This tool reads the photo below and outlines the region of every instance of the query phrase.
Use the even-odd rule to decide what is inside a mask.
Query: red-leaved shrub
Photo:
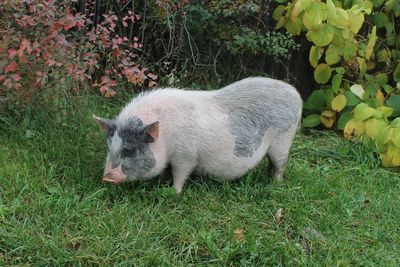
[[[139,64],[142,45],[138,41],[137,37],[128,37],[127,29],[132,27],[141,17],[128,10],[117,16],[111,10],[97,18],[97,22],[94,22],[95,1],[85,1],[84,12],[75,9],[77,0],[64,1],[46,0],[2,0],[0,4],[0,59],[0,96],[7,96],[21,104],[31,103],[45,88],[54,88],[70,93],[76,92],[85,83],[99,88],[100,92],[106,96],[111,96],[116,93],[115,88],[120,83],[126,82],[136,86],[150,87],[155,86],[157,77]]]

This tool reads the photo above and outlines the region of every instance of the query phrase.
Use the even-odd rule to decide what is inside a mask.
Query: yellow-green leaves
[[[321,124],[328,129],[334,126],[344,131],[345,138],[358,137],[362,139],[373,139],[378,149],[384,166],[400,166],[400,118],[392,119],[400,115],[400,51],[396,46],[398,27],[394,22],[400,14],[400,4],[392,0],[288,0],[286,7],[278,6],[274,13],[274,19],[278,21],[277,27],[284,26],[291,34],[299,34],[304,31],[308,40],[313,43],[308,55],[310,64],[314,69],[314,79],[320,85],[318,89],[313,91],[311,95],[304,104],[304,109],[307,115],[303,121],[303,127],[314,127]],[[367,39],[364,31],[370,31]],[[366,17],[370,23],[365,23]],[[363,32],[359,32],[363,26]]]
[[[331,128],[336,120],[336,113],[334,111],[330,110],[324,110],[321,114],[320,119],[323,125],[328,128]]]
[[[368,60],[370,59],[373,52],[373,49],[377,40],[376,31],[376,26],[374,26],[370,35],[369,39],[365,52],[365,56],[366,60]]]
[[[344,47],[343,55],[345,60],[348,61],[357,55],[357,41],[351,38],[347,39],[349,40],[346,40]]]
[[[360,57],[357,57],[357,63],[358,61],[360,71],[359,76],[360,78],[364,77],[365,74],[367,70],[367,67],[365,59]]]
[[[394,109],[389,107],[383,106],[380,107],[379,108],[378,106],[377,111],[381,112],[383,117],[387,117],[386,118],[391,116],[392,115],[394,110],[392,110]]]
[[[293,8],[291,14],[292,17],[296,17],[299,16],[302,11],[307,10],[317,1],[314,0],[297,0],[295,3]]]
[[[280,5],[276,7],[273,13],[273,19],[277,20],[278,22],[283,16],[284,11],[285,13],[286,7],[282,5],[281,5]]]
[[[393,128],[389,127],[391,126],[386,126],[376,135],[375,139],[378,145],[379,146],[381,147],[388,143],[392,138],[393,132]]]
[[[359,97],[361,100],[363,97],[363,95],[365,91],[364,90],[362,86],[357,84],[355,84],[350,87],[350,91],[355,95]]]
[[[340,8],[336,8],[335,13],[336,16],[334,17],[328,17],[328,23],[329,23],[336,27],[341,29],[345,29],[348,28],[349,24],[349,15],[344,9]]]
[[[306,37],[316,45],[322,47],[327,45],[330,44],[334,36],[334,27],[331,25],[326,23],[322,23],[307,32]]]
[[[353,119],[350,119],[345,126],[344,130],[344,134],[345,138],[350,139],[354,137],[355,136],[360,136],[364,134],[365,132],[365,122],[363,121],[357,121]]]
[[[375,139],[382,129],[383,130],[386,126],[387,125],[386,122],[382,119],[370,118],[370,119],[366,121],[366,134],[373,139]]]
[[[321,58],[322,54],[322,49],[316,46],[312,46],[310,50],[309,57],[309,61],[310,63],[314,68],[317,67],[319,59]]]
[[[349,24],[350,28],[353,33],[358,33],[364,22],[364,16],[360,9],[359,10],[357,6],[353,6],[351,10],[348,11],[349,15]]]
[[[390,125],[392,126],[390,127],[396,128],[400,128],[400,117],[399,117],[397,118],[396,118],[392,121]]]
[[[301,32],[302,22],[301,24],[301,19],[297,17],[292,17],[294,18],[289,18],[285,26],[288,31],[289,32],[295,35],[299,35]]]
[[[331,1],[333,0],[327,0],[326,2],[326,6],[325,10],[328,20],[329,18],[334,19],[336,19],[337,15],[336,17],[336,8],[333,2]]]
[[[392,141],[395,146],[399,148],[400,148],[400,128],[395,128],[393,131]]]
[[[355,107],[354,112],[354,117],[356,121],[362,121],[372,117],[374,115],[375,111],[376,110],[370,107],[366,104],[365,103],[361,103]]]
[[[326,54],[325,59],[327,64],[332,65],[337,63],[338,62],[339,62],[341,54],[342,54],[342,49],[334,44],[332,42],[328,48],[326,52]]]
[[[328,82],[331,77],[332,73],[332,70],[330,66],[326,64],[319,64],[316,68],[314,72],[314,77],[317,83],[322,84],[324,84]]]
[[[340,86],[342,82],[343,75],[339,74],[337,74],[333,76],[332,81],[332,89],[334,93],[338,93],[339,91]]]
[[[396,68],[393,74],[393,78],[395,82],[400,83],[400,63],[398,64],[397,64]]]
[[[339,95],[337,95],[333,100],[331,104],[333,110],[339,112],[346,106],[347,100],[345,96],[346,95],[341,94]]]
[[[344,130],[345,127],[348,121],[350,121],[352,118],[352,113],[350,112],[343,112],[340,116],[338,120],[338,129],[343,130]]]
[[[309,7],[304,13],[303,18],[303,22],[305,26],[308,30],[312,30],[314,29],[322,23],[325,19],[326,14],[325,16],[324,7],[323,9],[324,4],[316,2],[309,6]]]
[[[389,144],[387,149],[386,153],[381,153],[380,156],[382,163],[383,166],[400,166],[400,148],[398,148],[393,144]]]

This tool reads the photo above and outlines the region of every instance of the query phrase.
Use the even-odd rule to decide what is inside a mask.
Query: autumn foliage
[[[2,18],[0,24],[0,96],[6,96],[24,105],[32,102],[47,88],[62,88],[63,92],[73,93],[80,89],[83,83],[93,86],[106,96],[114,95],[117,84],[129,83],[134,86],[144,86],[151,87],[155,85],[157,77],[139,64],[142,46],[137,37],[129,35],[127,28],[132,28],[141,17],[128,10],[118,18],[111,10],[94,19],[95,1],[86,1],[83,12],[79,12],[74,7],[77,1],[33,0],[29,1],[17,0],[7,1],[0,2],[0,11]]]

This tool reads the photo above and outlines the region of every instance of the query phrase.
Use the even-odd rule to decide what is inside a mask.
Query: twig
[[[132,21],[131,24],[129,36],[129,38],[131,41],[133,37],[133,33],[134,21]],[[135,11],[134,0],[130,1],[132,4],[132,11],[133,15],[135,15]]]
[[[142,36],[141,37],[142,41],[141,39],[141,44],[144,45],[144,38],[146,23],[146,15],[147,9],[146,0],[142,1],[144,2],[144,6],[143,19]]]
[[[124,26],[123,25],[123,19],[121,14],[119,10],[119,6],[117,2],[115,1],[117,0],[111,0],[113,6],[115,10],[116,14],[118,18],[118,24],[121,30],[121,34],[122,33],[125,35],[123,36],[127,36],[127,33]]]
[[[95,10],[94,25],[94,29],[96,29],[98,22],[99,24],[100,12],[101,4],[101,0],[96,0],[95,5]]]
[[[133,1],[130,0],[118,11],[121,12]]]

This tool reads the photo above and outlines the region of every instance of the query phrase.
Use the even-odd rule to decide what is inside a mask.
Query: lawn
[[[399,207],[400,173],[395,170],[381,168],[376,152],[361,145],[346,141],[329,132],[299,133],[293,146],[283,182],[276,183],[266,176],[267,161],[238,181],[228,182],[216,178],[194,177],[185,187],[181,195],[177,196],[168,184],[160,184],[157,180],[118,186],[101,184],[101,178],[106,150],[103,134],[91,118],[92,113],[104,116],[115,115],[123,105],[120,101],[112,101],[90,96],[68,108],[60,121],[52,112],[39,111],[32,121],[15,122],[9,118],[0,119],[0,265],[29,265],[38,266],[91,265],[186,266],[190,265],[267,266],[400,266],[400,211]]]

